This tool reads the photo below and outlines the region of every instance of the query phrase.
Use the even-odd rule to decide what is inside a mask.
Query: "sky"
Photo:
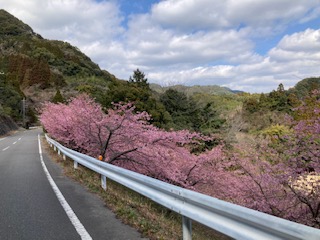
[[[189,86],[196,85],[217,85],[253,93],[269,92],[276,89],[281,82],[287,90],[305,77],[320,77],[320,0],[152,0],[0,0],[0,9],[4,9],[24,22],[45,38],[66,41],[77,47],[102,68],[113,74],[118,78],[127,80],[137,68],[146,74],[149,83],[155,83],[165,86],[180,84]]]

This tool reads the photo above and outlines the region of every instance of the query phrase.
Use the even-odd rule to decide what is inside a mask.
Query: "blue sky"
[[[132,14],[140,14],[147,13],[150,9],[152,5],[159,2],[158,0],[137,0],[133,1],[127,0],[121,0],[117,1],[120,7],[121,11],[123,11],[126,17]]]
[[[282,82],[286,88],[292,87],[300,80],[307,77],[320,75],[320,0],[160,0],[35,0],[31,1],[19,0],[0,0],[0,7],[11,13],[29,25],[38,33],[46,38],[66,41],[78,47],[102,68],[114,74],[119,78],[127,80],[137,67],[145,73],[150,82],[167,86],[175,84],[194,85],[218,85],[253,93],[270,92]]]

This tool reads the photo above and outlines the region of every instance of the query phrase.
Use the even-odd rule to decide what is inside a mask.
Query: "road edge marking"
[[[82,240],[92,240],[92,238],[86,230],[66,200],[51,176],[43,160],[42,150],[41,146],[40,135],[39,133],[38,136],[39,152],[41,163],[41,164],[49,182],[61,205],[65,211],[71,222],[80,236]]]

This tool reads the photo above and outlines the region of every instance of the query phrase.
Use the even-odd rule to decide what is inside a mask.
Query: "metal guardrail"
[[[258,240],[285,239],[296,240],[300,239],[309,240],[320,240],[320,230],[273,216],[237,205],[233,204],[202,194],[176,186],[137,173],[109,164],[67,148],[50,138],[46,135],[47,142],[56,149],[63,157],[67,156],[74,160],[74,167],[77,168],[78,163],[100,174],[102,186],[106,191],[106,178],[111,179],[149,198],[155,202],[182,215],[183,231],[183,239],[187,240],[191,239],[192,227],[192,220],[196,221],[211,228],[235,239]]]

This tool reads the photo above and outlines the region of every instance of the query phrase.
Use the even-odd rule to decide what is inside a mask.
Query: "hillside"
[[[67,96],[75,95],[81,89],[90,87],[91,85],[102,91],[106,89],[109,82],[116,78],[114,76],[103,70],[88,57],[77,48],[66,42],[51,40],[46,40],[32,30],[32,28],[21,21],[4,10],[0,10],[0,81],[0,104],[4,110],[4,113],[13,117],[15,121],[21,121],[20,105],[23,98],[26,98],[28,107],[29,106],[33,112],[40,102],[51,100],[59,88]]]
[[[98,65],[94,63],[84,54],[80,50],[66,42],[48,40],[44,39],[38,34],[34,33],[30,27],[5,11],[0,9],[0,19],[1,23],[0,28],[0,38],[1,36],[0,52],[2,57],[1,62],[2,71],[5,71],[14,74],[17,69],[17,66],[24,66],[26,71],[31,70],[33,65],[46,71],[50,70],[50,78],[47,83],[37,77],[35,72],[31,72],[31,76],[25,76],[25,71],[21,79],[25,85],[37,83],[41,83],[45,86],[53,85],[60,86],[64,84],[65,77],[78,75],[79,76],[99,76],[107,79],[111,76],[104,71],[101,70]]]

